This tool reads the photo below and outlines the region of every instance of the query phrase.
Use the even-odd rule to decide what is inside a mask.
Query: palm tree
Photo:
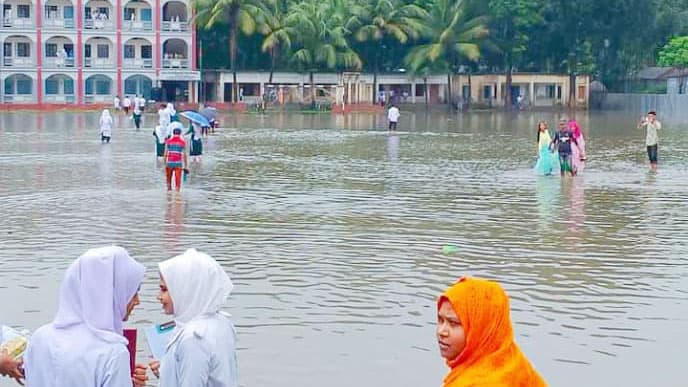
[[[418,74],[428,70],[441,71],[446,71],[448,80],[448,102],[452,104],[452,73],[455,67],[461,59],[467,59],[471,61],[477,61],[481,55],[480,46],[489,34],[486,16],[474,16],[469,13],[467,0],[434,0],[429,6],[429,16],[424,19],[423,35],[429,42],[414,47],[406,57],[405,61],[413,73]]]
[[[361,60],[357,53],[352,50],[347,39],[351,32],[351,28],[356,25],[357,20],[353,13],[348,13],[343,5],[345,0],[331,0],[324,2],[317,0],[307,0],[293,5],[287,17],[287,23],[291,28],[293,35],[291,39],[295,43],[295,48],[291,55],[291,59],[302,69],[309,72],[311,104],[315,106],[315,93],[314,72],[319,69],[359,69],[363,66]]]
[[[255,31],[256,27],[255,15],[259,13],[257,6],[252,0],[193,0],[193,6],[196,13],[194,17],[195,24],[202,28],[209,29],[220,23],[227,23],[229,26],[230,37],[229,41],[230,67],[233,73],[232,96],[232,103],[237,101],[238,90],[236,70],[237,40],[240,29],[244,34],[249,35]]]
[[[261,46],[261,51],[270,53],[270,72],[268,84],[272,84],[276,58],[282,51],[290,48],[292,43],[291,38],[294,34],[291,27],[287,23],[288,8],[289,4],[288,0],[266,0],[259,5],[258,13],[255,17],[258,24],[258,30],[264,37]]]
[[[365,17],[362,24],[355,33],[356,39],[361,42],[373,42],[375,46],[373,73],[373,95],[372,102],[377,104],[377,74],[379,70],[380,55],[384,55],[384,50],[379,50],[379,45],[383,38],[390,37],[402,44],[406,44],[409,39],[418,39],[423,26],[422,19],[428,17],[428,13],[420,6],[416,4],[406,4],[399,0],[373,0],[365,5]]]

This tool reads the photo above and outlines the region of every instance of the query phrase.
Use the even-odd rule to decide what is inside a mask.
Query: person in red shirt
[[[188,162],[186,150],[186,142],[181,135],[181,129],[175,128],[173,131],[173,136],[165,141],[165,148],[164,159],[166,162],[166,179],[168,192],[172,189],[172,176],[174,175],[175,178],[176,190],[180,192],[181,185],[181,181],[183,170],[187,169]]]

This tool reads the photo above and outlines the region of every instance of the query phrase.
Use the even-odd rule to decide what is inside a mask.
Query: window
[[[106,95],[110,94],[110,83],[109,79],[100,79],[96,80],[96,94],[101,95]]]
[[[487,85],[483,87],[483,97],[484,99],[488,99],[492,98],[492,87],[491,85]]]
[[[580,100],[584,100],[585,98],[585,93],[586,87],[582,85],[581,85],[579,86],[578,87],[578,99]]]
[[[556,90],[556,86],[554,85],[549,85],[547,86],[546,97],[550,99],[554,99],[555,97]]]
[[[30,44],[25,42],[18,42],[16,45],[17,53],[16,57],[29,57],[31,56],[30,49]]]
[[[58,17],[58,6],[54,5],[46,5],[44,8],[46,17],[49,19],[57,19]]]
[[[137,81],[134,79],[126,79],[125,82],[124,86],[124,90],[125,94],[134,95],[139,94],[138,90],[137,89]]]
[[[105,7],[99,7],[98,9],[98,13],[101,15],[105,14],[104,15],[109,18],[109,8]]]
[[[142,9],[141,12],[141,20],[144,21],[151,21],[152,19],[152,14],[151,9]]]
[[[12,57],[12,44],[10,43],[4,43],[3,46],[3,55],[6,57]]]
[[[54,77],[45,80],[45,91],[47,95],[54,95],[59,94],[59,80]]]
[[[46,51],[46,57],[57,57],[57,44],[51,43],[46,43],[45,47]]]
[[[85,19],[91,19],[91,8],[89,7],[85,7],[84,11],[85,15]]]
[[[5,79],[4,88],[4,93],[9,95],[14,94],[14,86],[13,79],[11,78],[7,78]]]
[[[66,43],[65,45],[64,43],[64,49],[66,52],[68,58],[73,58],[74,56],[74,45],[70,43]]]
[[[135,46],[133,45],[125,45],[124,48],[124,58],[127,59],[131,59],[135,58]]]
[[[132,15],[135,15],[136,11],[134,8],[124,8],[124,12],[123,17],[125,21],[133,20],[132,19]]]
[[[64,19],[74,19],[74,10],[73,6],[65,6],[63,10],[63,15]]]
[[[74,93],[74,83],[72,79],[70,78],[65,78],[63,84],[63,93],[66,95],[73,95]]]
[[[91,52],[91,46],[90,44],[86,44],[84,48],[84,57],[86,58],[90,58],[92,57]]]
[[[416,85],[416,91],[415,96],[417,97],[421,97],[425,96],[425,84],[421,84],[423,85]]]
[[[106,44],[98,44],[97,47],[97,57],[100,58],[109,58],[109,46]]]
[[[17,17],[22,18],[30,18],[30,5],[19,4],[21,5],[17,5]]]
[[[32,81],[30,78],[26,77],[22,77],[17,79],[16,84],[16,94],[24,95],[28,95],[32,94]]]
[[[141,47],[141,58],[146,59],[152,59],[152,46],[150,45],[144,45],[142,46]]]

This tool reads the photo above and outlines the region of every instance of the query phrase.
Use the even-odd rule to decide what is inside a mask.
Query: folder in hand
[[[167,345],[176,325],[174,321],[171,321],[166,323],[152,326],[145,329],[146,338],[152,354],[155,359],[158,360],[162,359],[166,351]]]

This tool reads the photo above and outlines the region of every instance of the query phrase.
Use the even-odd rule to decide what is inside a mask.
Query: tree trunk
[[[469,109],[470,109],[471,105],[472,95],[472,80],[470,67],[469,66],[468,77],[468,97],[466,103],[466,108]]]
[[[570,79],[569,96],[568,106],[573,109],[576,105],[575,94],[576,90],[576,75],[575,71],[571,71],[569,75]]]
[[[447,102],[451,108],[453,108],[453,104],[452,87],[452,78],[451,73],[448,73],[447,76],[448,81],[447,88]]]
[[[309,75],[309,79],[311,87],[310,86],[311,102],[311,107],[314,111],[316,105],[315,100],[316,93],[315,90],[314,75],[313,71],[310,71]]]
[[[429,106],[429,91],[427,81],[427,77],[424,77],[424,92],[425,96],[426,110],[428,110]]]
[[[232,102],[235,103],[237,102],[238,92],[239,89],[237,83],[236,63],[237,47],[237,41],[238,27],[237,23],[238,13],[239,9],[238,6],[233,6],[231,11],[230,32],[230,66],[233,74],[232,95]]]
[[[513,101],[512,94],[512,65],[507,63],[506,82],[504,99],[505,101],[505,110],[512,110],[512,99]]]

